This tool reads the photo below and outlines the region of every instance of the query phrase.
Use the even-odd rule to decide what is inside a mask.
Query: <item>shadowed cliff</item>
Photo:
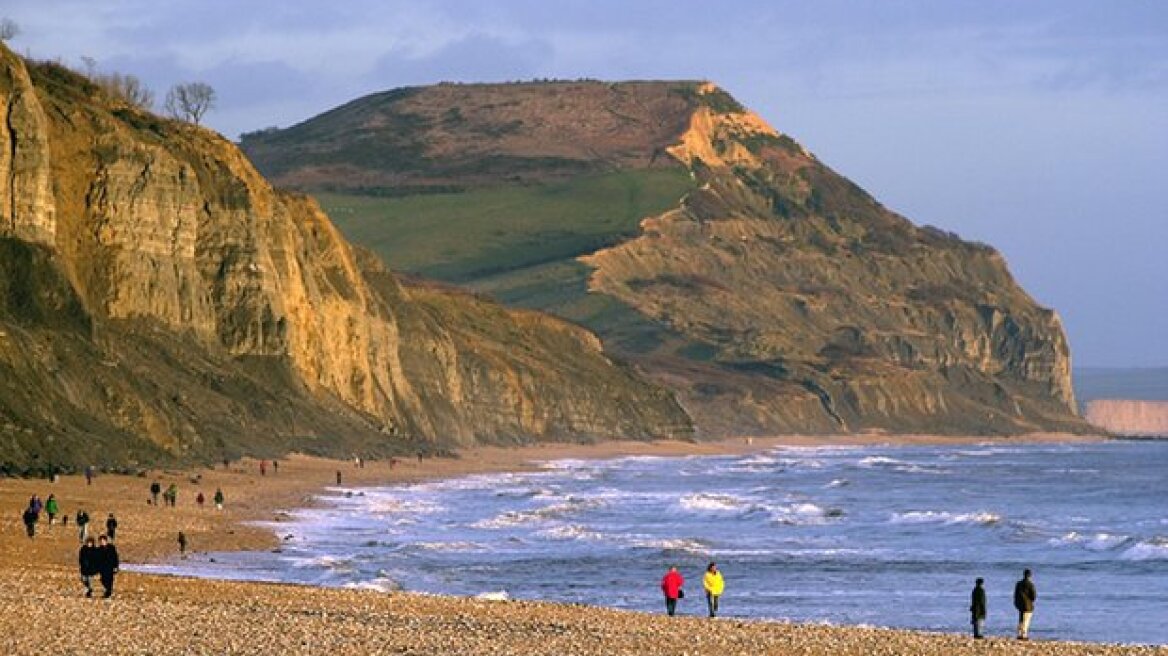
[[[211,131],[153,116],[106,96],[87,80],[55,64],[28,64],[0,46],[0,310],[0,467],[17,470],[97,464],[213,459],[245,453],[273,455],[291,450],[337,455],[439,450],[467,443],[689,435],[689,420],[667,391],[646,382],[602,352],[597,338],[579,327],[535,312],[509,310],[465,293],[422,286],[405,288],[374,257],[354,251],[309,197],[274,191],[236,147]]]
[[[1053,430],[1091,431],[1075,412],[1067,342],[1057,314],[1039,306],[1017,285],[997,251],[933,228],[916,226],[888,209],[712,84],[697,82],[584,83],[476,84],[410,88],[368,96],[287,129],[245,134],[241,147],[279,183],[315,193],[348,235],[380,252],[392,265],[492,294],[508,304],[553,312],[597,332],[607,352],[636,363],[658,382],[675,391],[702,434],[865,431],[1006,434]]]

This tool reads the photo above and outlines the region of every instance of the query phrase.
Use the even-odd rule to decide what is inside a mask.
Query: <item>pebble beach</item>
[[[334,484],[337,470],[346,486],[375,485],[488,471],[514,470],[550,458],[596,458],[622,454],[675,454],[768,448],[772,440],[710,445],[668,443],[478,449],[453,459],[404,459],[391,468],[385,461],[356,464],[296,456],[261,477],[256,461],[243,460],[223,467],[184,471],[150,471],[144,476],[98,475],[90,486],[82,476],[63,476],[57,481],[0,479],[0,566],[6,585],[0,587],[0,654],[385,654],[513,654],[600,655],[623,654],[719,655],[734,654],[848,655],[909,654],[1168,655],[1168,647],[1111,645],[1049,641],[1020,642],[1002,635],[976,641],[963,633],[931,633],[875,628],[659,615],[544,602],[495,601],[394,592],[163,577],[122,571],[112,599],[85,599],[76,569],[77,533],[73,524],[48,526],[43,516],[35,539],[26,537],[19,515],[31,494],[55,495],[65,515],[86,507],[98,527],[112,511],[119,520],[117,542],[123,563],[158,562],[179,557],[176,536],[183,530],[194,552],[276,548],[279,536],[245,524],[250,520],[279,518],[284,510],[312,504],[313,492]],[[180,491],[175,509],[147,504],[149,484],[157,478],[165,486],[175,482]],[[217,487],[228,498],[221,512],[208,501]],[[201,509],[192,500],[199,489],[209,499]]]

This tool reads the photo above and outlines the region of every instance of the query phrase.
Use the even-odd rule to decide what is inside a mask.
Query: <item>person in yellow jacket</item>
[[[716,563],[711,562],[708,566],[703,578],[703,584],[706,594],[709,617],[716,617],[719,605],[719,599],[724,590],[724,581],[722,575],[717,568]]]

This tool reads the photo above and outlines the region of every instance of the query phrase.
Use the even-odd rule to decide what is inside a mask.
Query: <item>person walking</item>
[[[185,558],[185,555],[188,543],[187,538],[182,530],[178,532],[177,540],[180,552],[181,557]]]
[[[83,509],[79,509],[75,518],[75,523],[77,524],[79,537],[79,541],[83,543],[85,542],[88,536],[88,527],[90,520],[89,514]]]
[[[151,494],[152,505],[157,506],[158,504],[158,499],[161,492],[161,485],[159,480],[155,479],[151,485],[149,489]]]
[[[1030,569],[1024,569],[1023,578],[1016,583],[1014,593],[1014,606],[1019,612],[1019,619],[1017,629],[1017,640],[1029,640],[1029,629],[1037,597],[1036,588],[1032,580],[1032,573]]]
[[[115,576],[120,566],[119,557],[115,545],[108,540],[107,536],[101,535],[98,540],[96,567],[103,589],[103,598],[109,598],[113,595]]]
[[[216,506],[216,510],[222,510],[224,502],[224,495],[221,488],[217,488],[214,495],[213,500]]]
[[[86,480],[87,485],[92,485],[92,482],[94,474],[94,469],[92,465],[88,465],[85,470],[85,474]]]
[[[677,566],[671,566],[662,579],[661,584],[661,588],[665,598],[667,614],[671,616],[675,615],[677,603],[679,599],[684,597],[683,584],[684,586],[684,578],[677,569]]]
[[[78,561],[81,580],[86,591],[85,596],[90,599],[93,593],[92,584],[92,577],[98,574],[98,553],[94,538],[88,537],[83,543],[79,551],[78,557]]]
[[[974,639],[979,639],[983,638],[983,634],[984,624],[987,613],[987,602],[985,589],[983,588],[984,579],[980,577],[976,579],[974,588],[971,595],[971,608],[970,606],[973,635]]]
[[[719,605],[719,600],[724,590],[724,580],[715,563],[711,562],[708,566],[703,578],[703,586],[705,590],[709,617],[713,618],[717,616]]]
[[[22,515],[23,524],[25,524],[27,536],[31,539],[35,537],[36,524],[38,520],[38,515],[31,505],[26,508]]]
[[[112,512],[108,516],[106,523],[107,532],[106,534],[111,542],[115,540],[116,531],[119,523]]]
[[[204,507],[205,497],[201,489],[197,494],[195,499],[198,506],[200,510]]]
[[[59,506],[54,494],[50,494],[46,500],[45,505],[45,511],[49,519],[49,525],[51,526],[54,524],[55,518],[59,511]]]
[[[171,483],[168,487],[164,494],[164,498],[170,507],[176,507],[178,490],[176,483]]]
[[[261,460],[259,464],[259,471],[262,476],[266,476],[267,464],[266,460]]]

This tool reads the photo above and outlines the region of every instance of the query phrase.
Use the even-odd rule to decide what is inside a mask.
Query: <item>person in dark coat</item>
[[[115,577],[120,564],[119,557],[115,545],[108,540],[107,536],[101,535],[97,549],[96,568],[104,591],[103,598],[110,598],[113,593]]]
[[[79,509],[76,515],[75,521],[78,528],[79,540],[80,542],[84,543],[88,536],[88,525],[90,521],[90,517],[86,510],[82,509]]]
[[[158,502],[158,498],[162,488],[161,487],[160,482],[156,479],[151,485],[149,489],[150,491],[152,502],[151,500],[152,505],[157,506]]]
[[[977,578],[975,584],[971,597],[971,610],[973,633],[973,638],[978,639],[984,638],[982,633],[987,612],[987,606],[986,593],[983,586],[984,582],[984,578]]]
[[[92,597],[92,576],[97,575],[98,556],[97,549],[94,538],[89,537],[81,547],[79,551],[78,558],[79,569],[82,582],[86,590],[86,598]]]
[[[1017,639],[1022,640],[1029,640],[1029,628],[1037,596],[1035,585],[1031,579],[1032,574],[1030,569],[1024,569],[1023,578],[1016,583],[1014,594],[1014,606],[1019,612],[1019,620],[1017,628]]]
[[[111,542],[115,540],[116,531],[118,524],[118,522],[113,513],[109,513],[106,523],[107,532],[106,534]]]
[[[38,519],[38,515],[30,505],[22,514],[22,519],[26,527],[26,531],[29,538],[33,538],[35,535],[35,530]]]

